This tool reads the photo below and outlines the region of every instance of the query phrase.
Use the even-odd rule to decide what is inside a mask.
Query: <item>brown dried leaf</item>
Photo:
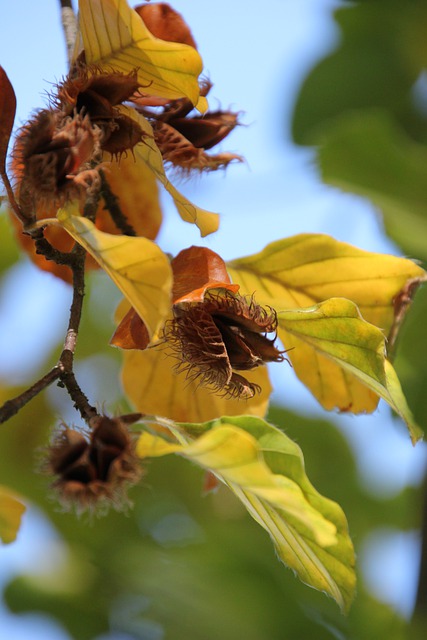
[[[150,337],[144,323],[133,307],[131,307],[119,324],[110,342],[113,345],[122,349],[138,349],[145,350],[150,341]]]
[[[16,109],[16,98],[14,90],[10,81],[4,69],[0,65],[0,173],[4,174],[6,170],[6,155],[15,117]]]
[[[167,3],[155,3],[150,5],[140,5],[134,8],[141,18],[151,33],[156,37],[166,41],[187,44],[197,49],[197,47],[190,30],[188,26],[181,15],[177,12]]]
[[[174,259],[171,264],[174,276],[173,292],[172,294],[174,303],[181,302],[194,302],[202,300],[207,289],[218,288],[226,289],[234,293],[238,291],[240,285],[233,285],[228,274],[225,263],[220,256],[208,248],[193,246],[180,252]]]

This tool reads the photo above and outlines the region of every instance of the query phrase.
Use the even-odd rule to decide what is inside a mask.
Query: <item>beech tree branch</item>
[[[61,364],[59,363],[33,385],[28,389],[14,398],[6,401],[2,407],[0,407],[0,424],[5,422],[18,413],[21,408],[22,408],[42,391],[56,380],[60,379],[61,373]]]
[[[66,265],[71,269],[73,280],[73,292],[68,325],[62,352],[59,358],[57,365],[53,368],[28,389],[12,399],[7,401],[0,409],[0,425],[14,415],[37,395],[53,382],[58,381],[58,386],[65,388],[75,407],[86,422],[98,415],[96,408],[91,405],[87,397],[80,387],[73,371],[74,356],[81,319],[85,292],[85,270],[86,250],[77,243],[69,253],[64,253],[53,247],[45,237],[43,229],[37,229],[30,233],[36,245],[37,253],[42,254],[48,260],[52,260],[57,264]],[[100,194],[99,191],[89,194],[84,207],[83,215],[91,220],[95,220]]]
[[[61,14],[61,19],[65,40],[69,65],[71,65],[77,33],[77,20],[73,9],[71,0],[60,0]]]
[[[19,205],[16,199],[8,176],[6,171],[2,171],[0,175],[6,190],[7,197],[11,208],[14,213],[23,226],[26,227],[34,222],[34,218],[31,216],[26,214]]]

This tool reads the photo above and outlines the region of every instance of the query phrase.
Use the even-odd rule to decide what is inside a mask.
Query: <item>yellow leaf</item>
[[[245,413],[264,416],[267,410],[271,387],[266,368],[262,367],[244,374],[248,380],[261,386],[262,391],[249,400],[225,398],[200,385],[195,381],[189,380],[184,372],[176,373],[174,369],[176,362],[171,356],[166,355],[165,351],[161,346],[143,350],[132,350],[123,352],[122,380],[125,393],[136,410],[146,414],[157,415],[179,421],[200,422],[212,419],[222,415],[236,415]]]
[[[16,538],[21,522],[21,518],[26,508],[13,492],[4,486],[0,485],[0,538],[5,544],[13,542]]]
[[[162,212],[159,200],[159,190],[156,178],[148,166],[144,163],[137,163],[132,154],[121,157],[119,162],[110,161],[111,155],[104,153],[102,158],[105,178],[111,191],[118,199],[118,203],[121,211],[138,236],[142,236],[154,240],[158,234],[162,221]],[[118,234],[118,230],[105,206],[105,202],[101,198],[96,215],[96,226],[101,230],[107,233]]]
[[[242,293],[255,294],[258,303],[271,306],[279,311],[309,307],[333,297],[346,298],[357,304],[364,319],[381,329],[387,334],[391,330],[394,320],[394,301],[410,279],[425,279],[425,271],[409,260],[392,256],[367,252],[335,240],[329,236],[316,234],[302,234],[270,244],[258,254],[230,262],[227,266],[232,279],[240,284]],[[286,348],[293,348],[288,354],[299,377],[326,409],[338,408],[356,413],[374,411],[379,397],[358,380],[354,375],[290,333],[279,319],[279,335]]]
[[[311,484],[305,473],[303,457],[299,447],[278,429],[256,417],[242,416],[234,418],[226,417],[204,424],[170,425],[170,435],[179,442],[166,441],[159,433],[142,433],[137,445],[137,452],[140,457],[150,457],[176,453],[194,462],[213,473],[237,495],[252,516],[270,535],[283,562],[294,570],[304,582],[331,595],[343,610],[347,610],[354,595],[355,582],[353,546],[349,537],[346,519],[338,505],[320,495]]]
[[[176,207],[182,219],[187,222],[196,224],[200,231],[202,236],[208,235],[216,231],[219,225],[219,215],[202,209],[197,207],[193,204],[175,188],[169,180],[166,175],[162,156],[154,140],[154,136],[152,128],[146,118],[132,109],[124,106],[120,106],[120,110],[129,117],[135,120],[146,135],[143,142],[135,146],[133,151],[137,160],[146,163],[173,198]]]
[[[78,215],[78,207],[72,204],[58,211],[57,218],[60,224],[79,244],[85,248],[111,278],[144,321],[150,336],[154,335],[161,325],[169,312],[171,303],[172,272],[168,258],[156,244],[146,238],[112,235],[99,231],[92,222]]]
[[[188,97],[193,104],[197,104],[199,93],[198,77],[202,70],[202,61],[196,49],[188,45],[164,41],[154,37],[146,27],[143,21],[134,10],[130,8],[125,0],[79,0],[79,23],[87,64],[95,64],[99,67],[108,70],[114,69],[127,74],[136,69],[142,90],[151,95],[173,99]]]

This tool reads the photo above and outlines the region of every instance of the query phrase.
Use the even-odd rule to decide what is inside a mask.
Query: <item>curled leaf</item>
[[[150,4],[137,5],[134,9],[142,19],[145,25],[156,38],[171,42],[183,43],[197,49],[195,41],[188,26],[181,15],[166,3],[154,3]]]
[[[202,209],[193,204],[175,188],[166,176],[163,160],[161,153],[155,142],[152,128],[146,118],[132,109],[121,106],[120,110],[125,114],[137,121],[145,135],[143,143],[137,145],[134,149],[135,156],[137,160],[141,160],[147,164],[172,197],[179,214],[184,221],[195,224],[199,229],[202,236],[208,235],[216,231],[219,225],[219,215]]]
[[[194,246],[183,250],[172,260],[172,267],[174,275],[173,294],[173,299],[174,303],[185,302],[193,302],[203,300],[204,295],[208,289],[218,288],[225,289],[234,293],[238,291],[240,285],[232,284],[224,261],[218,254],[208,248]]]
[[[261,419],[248,416],[225,417],[211,423],[171,426],[170,431],[176,441],[164,440],[164,433],[142,433],[137,445],[137,452],[141,457],[158,456],[175,453],[189,459],[212,473],[235,493],[255,520],[270,534],[280,558],[285,564],[295,570],[302,581],[332,596],[343,610],[348,609],[354,596],[355,579],[354,568],[354,553],[345,517],[338,505],[320,495],[311,484],[305,472],[303,457],[299,447],[280,431]]]
[[[386,342],[382,331],[362,318],[356,305],[349,300],[338,298],[334,298],[315,306],[304,309],[281,311],[278,315],[279,322],[285,330],[293,348],[298,354],[293,363],[298,375],[300,365],[304,366],[307,359],[305,350],[310,350],[318,357],[326,357],[328,361],[339,366],[343,377],[349,372],[364,384],[375,396],[383,397],[407,424],[413,444],[423,436],[423,432],[416,424],[403,396],[399,382],[392,366],[386,359]],[[328,380],[318,367],[306,375],[312,375],[311,388],[317,397],[321,397]],[[353,410],[350,405],[347,410]]]

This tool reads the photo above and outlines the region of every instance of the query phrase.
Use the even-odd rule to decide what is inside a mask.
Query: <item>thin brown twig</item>
[[[61,364],[59,363],[28,389],[17,396],[5,402],[3,406],[0,409],[0,424],[5,422],[18,413],[21,408],[22,408],[36,396],[61,376]]]
[[[86,253],[85,249],[76,243],[71,253],[73,257],[73,263],[69,265],[73,275],[73,297],[70,309],[69,321],[63,350],[60,357],[60,361],[63,367],[63,372],[60,377],[60,384],[64,386],[74,403],[74,407],[79,411],[83,419],[87,422],[92,418],[98,415],[97,409],[90,404],[87,397],[78,384],[73,370],[74,356],[82,313],[85,290],[85,267]],[[89,219],[94,221],[100,196],[98,191],[89,195],[85,204],[83,214]]]
[[[8,176],[4,170],[0,175],[6,190],[8,200],[11,208],[18,219],[22,224],[25,227],[32,224],[34,220],[32,216],[26,214],[19,205],[16,199]]]
[[[86,253],[83,248],[77,245],[70,254],[63,254],[59,252],[55,255],[56,250],[46,241],[42,246],[47,248],[48,258],[70,267],[73,273],[73,297],[70,309],[69,321],[63,349],[58,362],[52,369],[29,388],[14,398],[7,401],[0,409],[0,424],[6,421],[17,413],[24,406],[53,382],[58,381],[58,385],[64,387],[73,401],[75,407],[80,413],[83,419],[88,422],[92,418],[98,414],[95,408],[90,405],[87,397],[80,388],[73,371],[74,355],[82,312],[84,293],[84,269]],[[63,259],[68,256],[68,260]]]
[[[5,403],[0,409],[0,423],[4,422],[14,415],[25,405],[54,381],[58,381],[58,385],[66,389],[76,408],[80,413],[83,419],[88,422],[94,417],[98,415],[96,408],[91,405],[87,397],[79,386],[73,370],[74,356],[82,313],[85,290],[85,269],[86,251],[77,242],[70,253],[62,252],[53,247],[45,237],[43,229],[37,229],[30,233],[34,240],[37,248],[37,252],[58,264],[66,265],[71,269],[73,277],[73,295],[70,310],[69,321],[62,352],[57,365],[27,390]],[[88,196],[84,209],[84,215],[94,221],[100,195],[98,190]]]

